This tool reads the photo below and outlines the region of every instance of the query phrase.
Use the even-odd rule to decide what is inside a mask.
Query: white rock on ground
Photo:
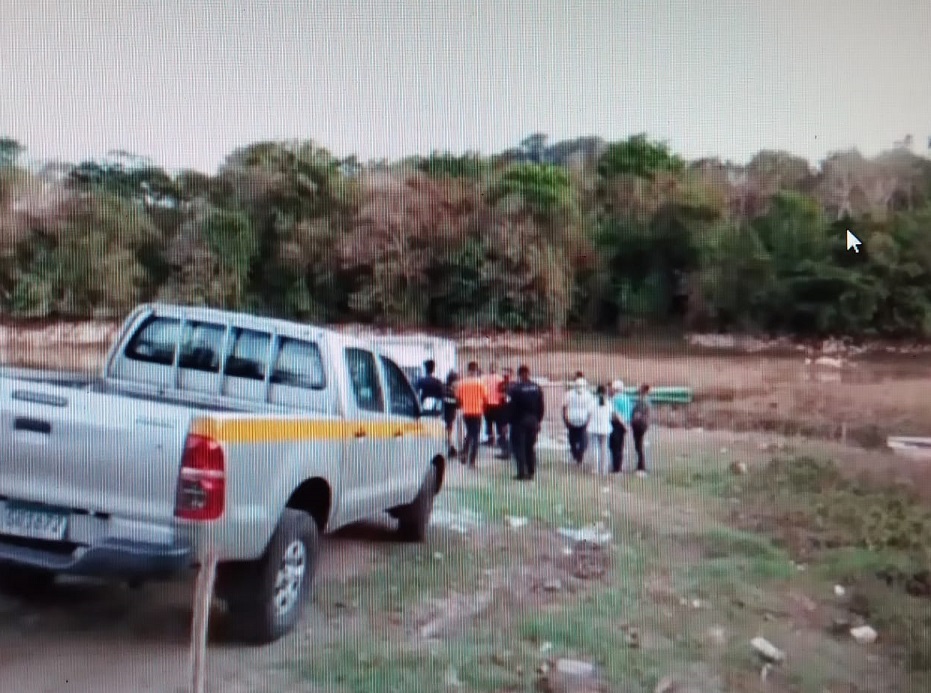
[[[853,638],[860,644],[870,644],[876,641],[878,634],[873,628],[867,625],[866,625],[850,629],[850,632]]]
[[[751,640],[751,646],[760,656],[769,661],[775,663],[782,663],[785,659],[785,653],[768,641],[760,636]]]
[[[595,668],[593,664],[579,660],[567,659],[559,659],[556,663],[556,670],[560,675],[577,678],[587,678],[593,676],[595,672]]]
[[[506,516],[506,522],[511,528],[516,529],[520,528],[528,524],[529,520],[525,517],[513,516]]]

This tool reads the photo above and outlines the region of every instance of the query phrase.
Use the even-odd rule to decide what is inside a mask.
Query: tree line
[[[487,330],[594,330],[616,333],[657,325],[808,336],[836,335],[921,338],[931,336],[931,161],[901,146],[869,159],[852,150],[832,154],[816,167],[786,152],[762,151],[743,166],[714,159],[688,161],[643,134],[613,143],[590,137],[548,145],[546,135],[534,134],[514,148],[493,156],[440,153],[390,162],[339,158],[312,141],[255,143],[232,152],[214,176],[187,169],[174,174],[129,153],[115,153],[104,160],[26,166],[21,144],[0,138],[0,311],[21,318],[117,317],[139,301],[158,300],[214,305],[313,322],[366,322],[398,327]],[[845,238],[848,227],[864,242],[860,253],[846,252]]]

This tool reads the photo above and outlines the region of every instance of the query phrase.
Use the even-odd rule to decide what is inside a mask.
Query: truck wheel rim
[[[288,545],[283,555],[276,578],[274,594],[274,602],[277,615],[284,616],[292,610],[299,600],[306,570],[306,549],[302,541],[296,540]]]

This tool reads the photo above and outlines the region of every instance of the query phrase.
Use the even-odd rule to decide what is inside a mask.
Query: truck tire
[[[232,633],[240,640],[257,644],[267,644],[280,638],[294,628],[302,616],[304,607],[311,593],[319,555],[319,533],[315,522],[307,512],[286,508],[262,558],[253,562],[222,565],[218,567],[217,586],[218,596],[225,601],[230,616]]]
[[[10,596],[23,597],[38,596],[48,591],[54,585],[55,579],[54,573],[34,568],[15,565],[0,565],[0,591]]]
[[[425,542],[430,519],[437,491],[437,470],[435,466],[431,465],[417,496],[411,504],[398,509],[397,515],[398,523],[398,534],[403,541],[421,543]]]

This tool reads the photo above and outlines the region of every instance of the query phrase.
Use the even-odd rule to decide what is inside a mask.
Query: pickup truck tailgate
[[[30,501],[68,509],[110,514],[130,520],[170,522],[173,516],[179,468],[193,412],[186,408],[109,393],[99,393],[18,379],[0,378],[0,499]]]

